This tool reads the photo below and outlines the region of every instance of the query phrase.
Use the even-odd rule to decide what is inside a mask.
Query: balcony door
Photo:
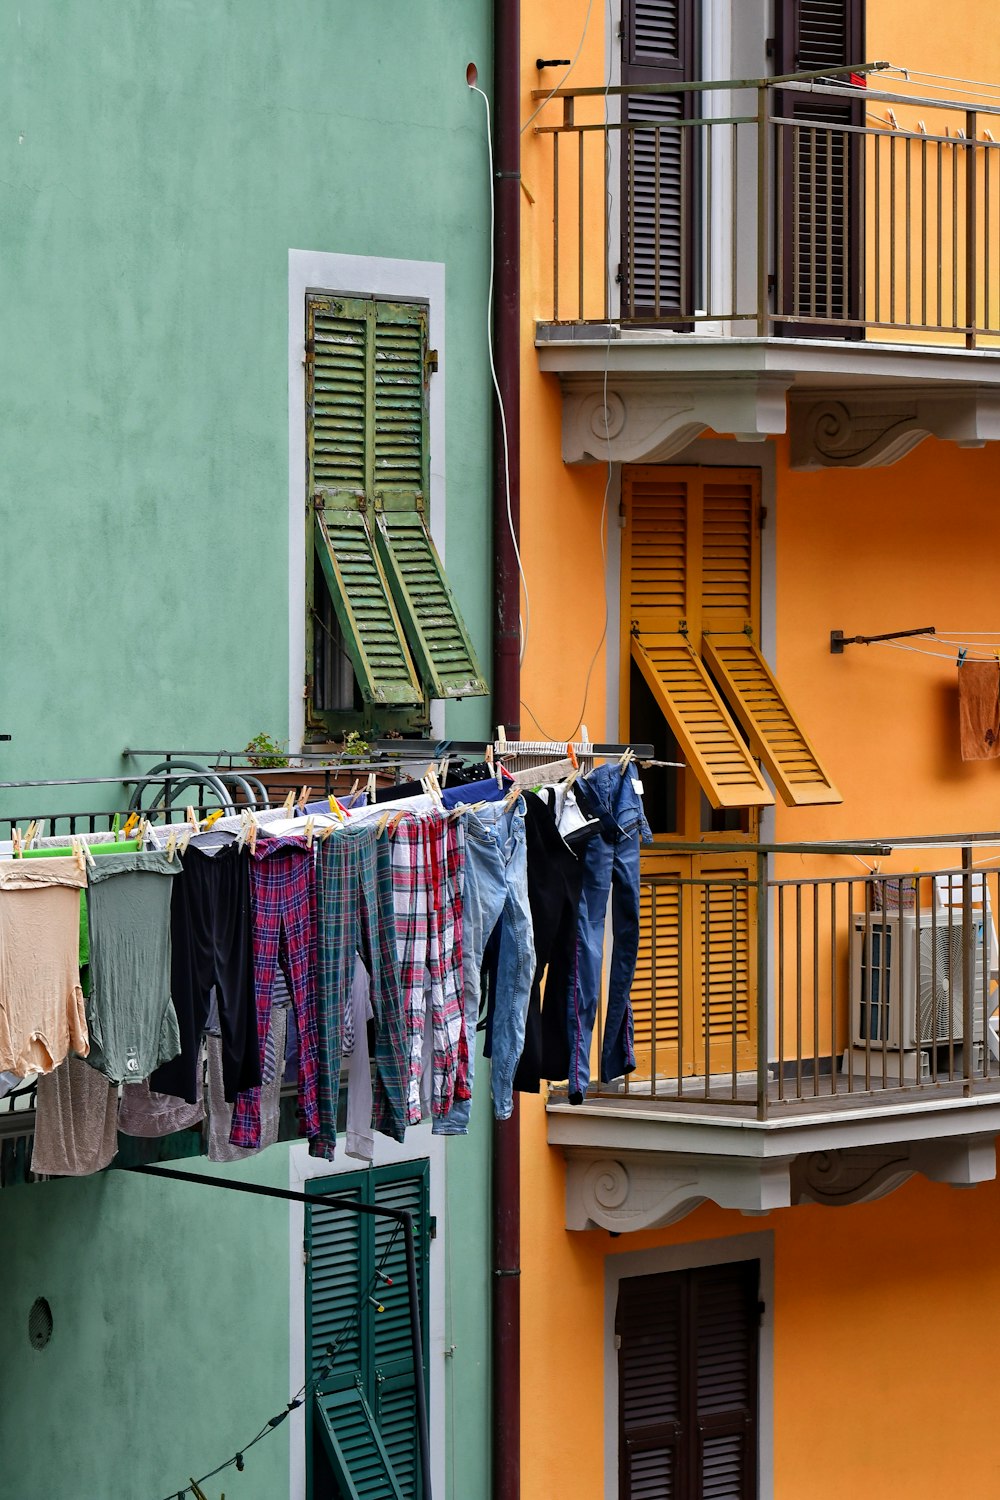
[[[696,217],[698,148],[694,128],[674,125],[674,121],[697,118],[696,93],[625,95],[622,114],[621,177],[621,314],[623,321],[667,325],[685,321],[694,312],[697,239]],[[696,77],[695,0],[624,0],[622,26],[622,84],[638,86],[688,83]]]
[[[863,135],[852,133],[865,125],[864,98],[844,99],[786,91],[777,94],[777,132],[779,248],[778,332],[808,337],[861,337],[863,245]],[[777,0],[777,69],[780,74],[844,67],[864,62],[864,0]]]

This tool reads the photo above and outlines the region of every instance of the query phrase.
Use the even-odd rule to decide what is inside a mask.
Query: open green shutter
[[[361,1390],[354,1389],[317,1395],[315,1399],[315,1419],[318,1432],[338,1485],[345,1500],[404,1500],[373,1416]]]
[[[429,474],[427,352],[427,310],[418,306],[382,303],[375,304],[374,342],[374,479],[379,553],[422,680],[431,697],[452,698],[488,693],[455,599],[426,523],[429,506]]]

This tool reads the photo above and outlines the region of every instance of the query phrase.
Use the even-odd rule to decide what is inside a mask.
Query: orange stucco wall
[[[672,1229],[620,1238],[565,1230],[563,1155],[547,1146],[544,1099],[522,1096],[522,1492],[528,1500],[570,1492],[584,1500],[604,1495],[604,1267],[608,1255],[768,1229],[774,1233],[774,1494],[781,1500],[859,1495],[916,1500],[954,1492],[982,1498],[1000,1493],[1000,1456],[991,1443],[995,1364],[1000,1346],[1000,1185],[961,1192],[917,1179],[878,1203],[834,1210],[803,1206],[751,1220],[707,1205]],[[830,629],[868,634],[934,623],[940,631],[1000,631],[1000,453],[928,441],[895,466],[867,471],[792,473],[785,439],[777,442],[773,526],[777,674],[845,800],[834,808],[776,810],[778,839],[865,837],[1000,828],[1000,764],[963,764],[958,753],[957,675],[954,663],[879,646],[829,654]],[[551,308],[551,143],[528,129],[523,138],[522,548],[532,614],[521,684],[523,734],[565,738],[584,720],[594,735],[618,731],[606,718],[607,652],[617,653],[617,619],[610,618],[603,646],[605,595],[599,524],[607,474],[598,464],[571,468],[561,462],[561,395],[557,377],[539,373],[533,324]],[[1000,79],[1000,31],[983,0],[954,0],[942,29],[938,0],[868,0],[868,55],[915,68]],[[550,0],[523,9],[523,116],[533,89],[559,75],[535,72],[535,57],[574,55],[587,0]],[[574,82],[601,82],[605,17],[596,5]],[[922,857],[908,853],[886,868],[913,869]],[[618,526],[615,489],[606,524]],[[698,463],[697,443],[677,460]],[[732,461],[752,462],[742,447]]]

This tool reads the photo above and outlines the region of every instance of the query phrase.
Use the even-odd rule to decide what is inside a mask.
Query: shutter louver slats
[[[638,953],[631,993],[635,1047],[644,1051],[652,1048],[654,1025],[657,1048],[676,1047],[679,1039],[680,989],[682,966],[682,887],[668,882],[653,887],[645,883],[640,886],[640,928]]]
[[[814,71],[827,67],[845,66],[864,60],[848,56],[848,0],[798,0],[796,62],[796,69],[802,71]]]
[[[699,658],[682,636],[645,635],[632,638],[632,653],[662,711],[671,726],[687,761],[692,765],[707,796],[715,807],[769,806],[774,800]]]
[[[627,102],[627,118],[631,121],[654,121],[657,127],[626,132],[625,183],[631,232],[628,257],[622,270],[627,299],[635,313],[648,317],[679,318],[683,312],[682,224],[679,206],[682,202],[684,154],[691,146],[684,141],[691,131],[665,123],[683,117],[683,95],[630,97]]]
[[[416,704],[422,702],[422,694],[386,580],[363,515],[356,509],[333,508],[316,512],[315,545],[325,579],[364,698],[368,702],[389,705]]]
[[[334,1343],[339,1350],[332,1378],[353,1380],[354,1374],[360,1367],[360,1345],[357,1325],[351,1326],[348,1321],[361,1293],[362,1255],[361,1223],[359,1216],[349,1211],[322,1208],[310,1211],[310,1279],[309,1356],[312,1367],[322,1367],[329,1357],[327,1350]]]
[[[752,747],[765,764],[788,805],[822,805],[836,803],[842,800],[822,766],[763,658],[748,636],[706,634],[703,643],[703,651],[736,716],[750,737]]]
[[[723,1066],[728,1064],[730,1044],[734,1027],[738,1041],[749,1041],[753,1014],[751,950],[750,893],[746,869],[714,869],[704,872],[707,883],[700,893],[697,916],[696,955],[701,974],[701,988],[696,1015],[700,1031],[705,1027],[707,1010],[708,1040],[719,1047]]]
[[[620,1500],[753,1500],[756,1495],[757,1315],[758,1263],[741,1263],[621,1279],[615,1323],[618,1346],[619,1398]]]
[[[434,698],[453,698],[484,694],[488,691],[439,557],[419,511],[392,510],[379,513],[377,536],[379,547],[397,607],[409,626],[410,639],[422,678],[429,685]]]
[[[676,630],[686,614],[687,562],[686,518],[687,512],[687,485],[673,482],[666,475],[653,483],[635,478],[630,485],[630,618],[640,623],[643,630]]]
[[[684,0],[631,0],[632,19],[630,61],[666,66],[679,66],[682,44],[682,12]]]
[[[311,405],[312,421],[312,488],[332,495],[340,491],[363,492],[365,484],[366,347],[366,318],[335,311],[341,303],[311,301],[309,337],[313,348]]]
[[[747,484],[705,482],[703,495],[701,599],[704,629],[723,628],[720,616],[732,616],[731,628],[739,629],[752,621],[754,598],[753,580],[756,572],[756,523],[753,488]]]
[[[359,1389],[318,1395],[315,1400],[316,1421],[320,1437],[345,1500],[404,1500],[370,1409]]]
[[[377,306],[375,330],[374,411],[374,480],[377,488],[398,487],[422,493],[424,485],[424,455],[426,414],[423,356],[426,316],[417,309],[407,322],[390,320],[388,312]]]

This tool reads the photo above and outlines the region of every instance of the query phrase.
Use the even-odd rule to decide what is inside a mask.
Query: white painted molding
[[[602,1228],[617,1233],[656,1228],[675,1223],[707,1200],[749,1214],[759,1214],[791,1205],[790,1160],[743,1160],[731,1157],[677,1156],[650,1159],[641,1155],[619,1155],[567,1152],[566,1221],[568,1229]]]
[[[816,392],[794,392],[790,398],[791,466],[796,470],[814,470],[826,467],[867,468],[892,465],[930,435],[971,448],[1000,439],[1000,397],[996,392],[972,387],[964,391],[898,388],[894,393],[884,391],[851,393],[841,390],[817,397]]]

